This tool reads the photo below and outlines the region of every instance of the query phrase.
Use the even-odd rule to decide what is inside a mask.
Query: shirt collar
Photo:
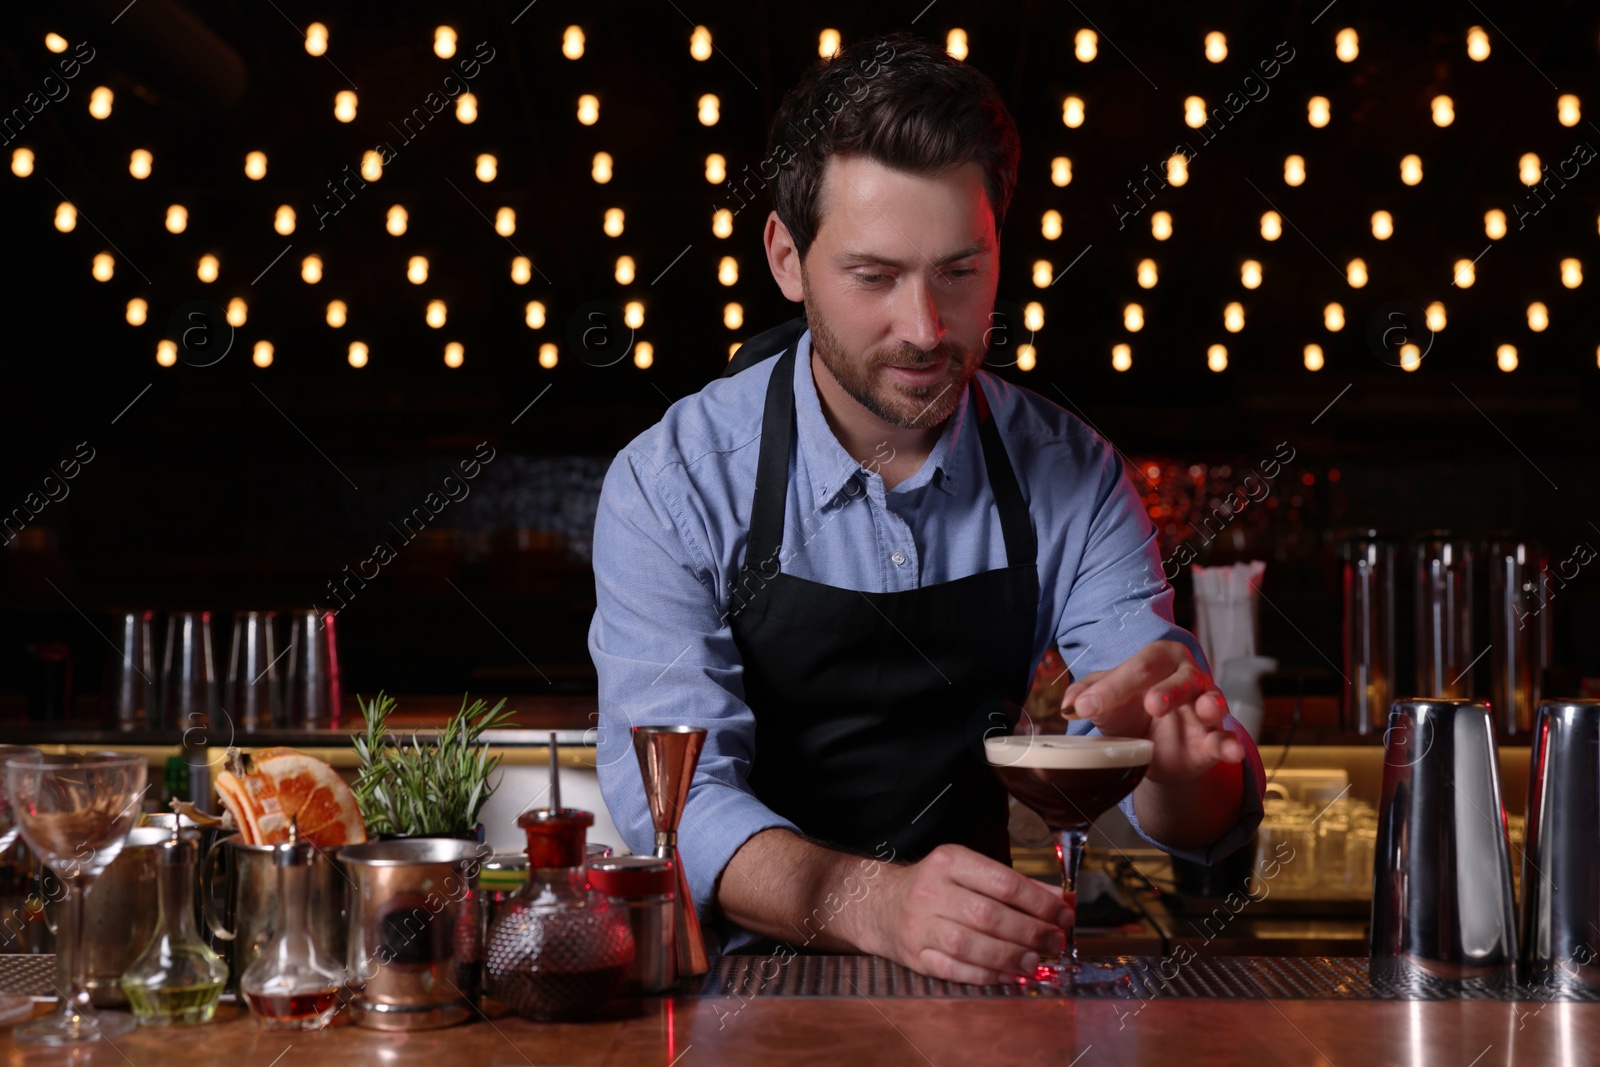
[[[866,470],[844,448],[834,434],[823,413],[811,368],[811,333],[808,328],[797,343],[793,385],[798,446],[805,458],[816,503],[819,508],[829,505],[853,478],[865,478]],[[911,491],[931,483],[950,495],[955,493],[967,424],[967,412],[970,405],[970,390],[964,391],[922,467],[910,477],[895,486],[894,491]]]

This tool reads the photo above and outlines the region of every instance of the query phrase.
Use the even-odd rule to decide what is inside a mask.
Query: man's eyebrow
[[[880,264],[902,269],[906,268],[906,263],[866,251],[847,251],[835,256],[835,263],[842,265],[848,263],[862,262]],[[989,245],[983,241],[965,247],[934,261],[934,266],[940,266],[989,251]]]

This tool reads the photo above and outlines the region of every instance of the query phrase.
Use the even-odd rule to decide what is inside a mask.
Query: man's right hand
[[[862,950],[886,957],[931,977],[962,983],[986,984],[1015,979],[1018,974],[1031,977],[1041,955],[1059,952],[1075,916],[1058,891],[965,847],[947,843],[912,865],[888,865],[851,922],[853,939]]]

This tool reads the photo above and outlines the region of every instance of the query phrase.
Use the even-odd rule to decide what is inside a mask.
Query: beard
[[[830,328],[807,290],[806,311],[813,350],[843,390],[866,409],[890,425],[906,429],[924,429],[942,424],[953,412],[969,382],[983,363],[984,353],[976,353],[946,336],[931,353],[908,344],[859,355],[849,353]],[[898,366],[920,369],[942,361],[947,360],[942,376],[930,385],[908,385],[884,368]]]

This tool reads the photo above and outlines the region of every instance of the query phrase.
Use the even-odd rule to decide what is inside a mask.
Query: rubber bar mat
[[[1078,998],[1147,1000],[1165,998],[1260,999],[1573,1001],[1600,1002],[1600,992],[1579,987],[1527,986],[1503,978],[1450,981],[1409,968],[1373,968],[1365,957],[1192,957],[1187,959],[1127,956],[1102,958],[1125,965],[1130,979],[1124,986],[1070,994]],[[959,984],[926,977],[882,958],[865,956],[787,955],[728,955],[715,958],[706,977],[679,990],[698,997],[931,997],[933,998],[1050,996],[1036,986]]]
[[[30,954],[12,953],[0,955],[0,993],[40,996],[55,996],[56,958],[55,954]]]

